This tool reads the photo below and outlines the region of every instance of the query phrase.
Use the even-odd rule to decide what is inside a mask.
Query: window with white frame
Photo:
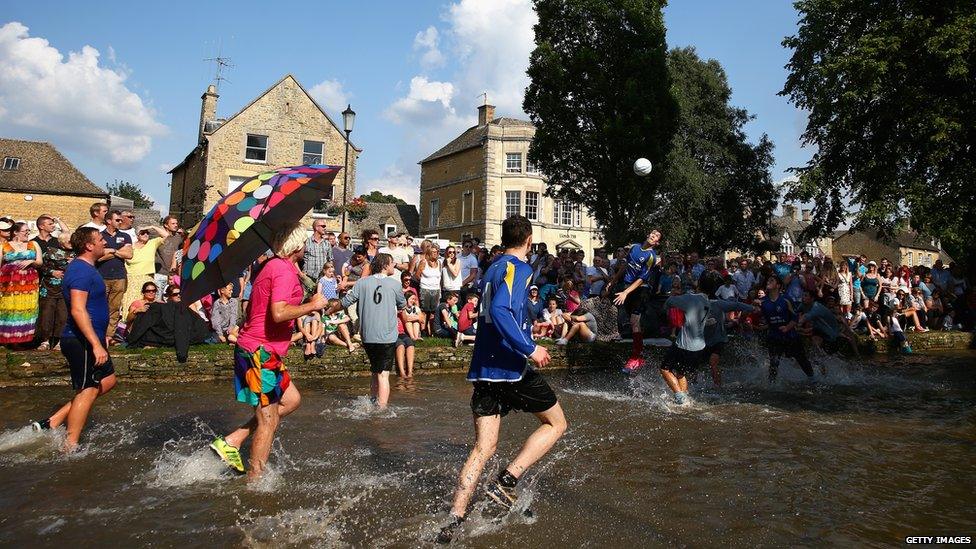
[[[540,219],[539,204],[539,200],[540,192],[526,191],[525,196],[525,217],[532,221],[537,221]]]
[[[906,260],[907,258],[907,264],[909,267],[914,266],[913,261],[913,252],[909,251],[906,255],[907,255]]]
[[[436,228],[438,223],[439,213],[439,199],[435,199],[430,201],[429,219],[428,226],[430,228]]]
[[[267,162],[268,136],[253,134],[247,134],[246,143],[245,160],[256,162]]]
[[[506,173],[522,173],[522,153],[506,153]]]
[[[526,173],[531,174],[538,174],[540,173],[535,163],[531,161],[527,156],[526,158]]]
[[[4,157],[2,169],[9,171],[18,170],[21,159],[17,157]]]
[[[784,234],[781,240],[781,251],[787,253],[785,254],[792,255],[794,252],[794,247],[791,239],[788,233],[784,233]]]
[[[552,210],[553,214],[553,218],[552,223],[558,225],[560,222],[560,201],[553,200],[552,203],[553,205]]]
[[[317,141],[309,141],[305,140],[303,148],[302,164],[308,165],[315,164],[323,164],[324,144],[325,143]]]
[[[249,177],[241,176],[229,176],[228,181],[227,191],[228,193],[232,192],[238,188],[246,181],[250,178]]]
[[[507,218],[516,215],[521,215],[521,191],[505,191],[505,217]]]

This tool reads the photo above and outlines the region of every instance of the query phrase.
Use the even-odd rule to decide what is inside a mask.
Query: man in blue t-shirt
[[[767,329],[767,345],[769,357],[769,364],[768,377],[771,382],[777,378],[780,359],[784,355],[796,361],[808,378],[812,379],[814,374],[810,363],[796,331],[798,317],[791,302],[782,293],[783,282],[774,274],[767,279],[767,295],[761,303],[762,327]]]
[[[502,246],[505,252],[486,269],[480,285],[482,300],[480,305],[478,327],[472,359],[467,378],[474,383],[471,406],[475,422],[475,445],[461,471],[454,498],[450,521],[436,537],[439,542],[448,543],[460,527],[486,462],[492,457],[497,441],[502,417],[512,410],[532,412],[542,425],[529,436],[518,455],[485,489],[488,497],[505,509],[510,509],[515,501],[515,487],[519,479],[529,467],[545,455],[566,430],[566,419],[552,389],[527,361],[532,361],[539,367],[547,366],[550,358],[546,348],[535,344],[531,337],[531,321],[528,317],[526,303],[528,290],[534,270],[525,260],[532,244],[532,225],[526,217],[515,215],[502,222]]]
[[[113,210],[106,218],[106,228],[102,231],[101,235],[105,242],[105,249],[102,256],[97,259],[98,271],[101,275],[105,283],[109,314],[109,324],[105,334],[107,341],[111,341],[120,318],[123,298],[127,287],[127,277],[125,260],[133,258],[133,250],[132,241],[129,235],[118,229],[122,221],[121,211]]]
[[[647,236],[645,242],[633,244],[630,248],[626,260],[627,264],[625,268],[617,271],[604,291],[614,287],[622,277],[626,287],[614,297],[614,305],[624,307],[629,316],[632,332],[632,354],[623,369],[625,373],[632,373],[643,366],[643,337],[641,323],[641,315],[646,302],[654,269],[660,259],[654,248],[661,240],[661,232],[657,229],[652,229]]]
[[[113,366],[105,346],[106,332],[109,322],[109,314],[105,283],[94,265],[105,253],[105,242],[100,231],[91,227],[81,227],[72,234],[71,245],[77,256],[67,267],[62,282],[62,291],[69,310],[68,319],[62,334],[61,351],[68,363],[73,387],[76,392],[74,398],[45,420],[32,422],[32,426],[37,430],[56,428],[67,421],[67,429],[64,450],[69,453],[76,448],[92,407],[97,398],[109,392],[117,384]]]

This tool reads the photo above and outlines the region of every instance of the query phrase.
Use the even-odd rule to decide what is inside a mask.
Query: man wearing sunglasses
[[[137,234],[134,225],[135,216],[133,211],[127,209],[121,211],[121,222],[119,226],[119,231],[128,235],[134,243],[137,239]]]
[[[337,244],[332,250],[333,262],[337,273],[341,273],[344,265],[349,262],[353,254],[353,250],[350,245],[351,239],[349,233],[345,232],[341,232],[338,237]]]

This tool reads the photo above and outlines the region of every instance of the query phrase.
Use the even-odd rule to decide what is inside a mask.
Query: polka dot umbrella
[[[183,300],[188,303],[195,301],[236,278],[260,255],[270,248],[273,232],[285,223],[299,221],[319,200],[332,198],[333,181],[341,166],[317,165],[306,165],[282,168],[261,174],[244,182],[237,189],[223,197],[200,222],[194,232],[184,244],[181,277]]]

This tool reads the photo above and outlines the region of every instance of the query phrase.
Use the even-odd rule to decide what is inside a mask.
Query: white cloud
[[[0,122],[5,128],[4,133],[10,136],[51,141],[57,145],[87,153],[114,164],[131,164],[142,160],[151,150],[153,138],[166,133],[168,128],[156,120],[155,111],[126,86],[127,72],[123,66],[113,70],[99,65],[99,50],[87,45],[78,52],[70,52],[65,56],[45,39],[29,36],[28,28],[19,22],[10,22],[0,27],[0,114]],[[108,57],[115,58],[115,52],[110,47]]]
[[[344,110],[352,96],[352,94],[343,89],[343,83],[333,79],[331,80],[326,80],[315,85],[309,89],[309,94],[324,108],[332,114],[337,114]]]
[[[408,95],[397,100],[385,111],[385,116],[394,123],[401,124],[405,123],[418,124],[430,123],[435,121],[454,118],[455,114],[451,102],[455,92],[454,85],[449,82],[443,82],[431,80],[424,76],[416,76],[411,79]]]
[[[444,65],[445,61],[445,57],[439,47],[439,33],[436,27],[432,25],[426,29],[417,33],[414,40],[414,50],[422,52],[420,59],[420,66],[426,70],[430,70],[438,68]]]
[[[363,184],[361,190],[356,189],[359,194],[368,194],[376,189],[385,194],[391,194],[403,199],[409,204],[419,205],[419,169],[415,169],[416,174],[410,175],[397,165],[390,165],[385,168],[379,177],[367,180]]]

